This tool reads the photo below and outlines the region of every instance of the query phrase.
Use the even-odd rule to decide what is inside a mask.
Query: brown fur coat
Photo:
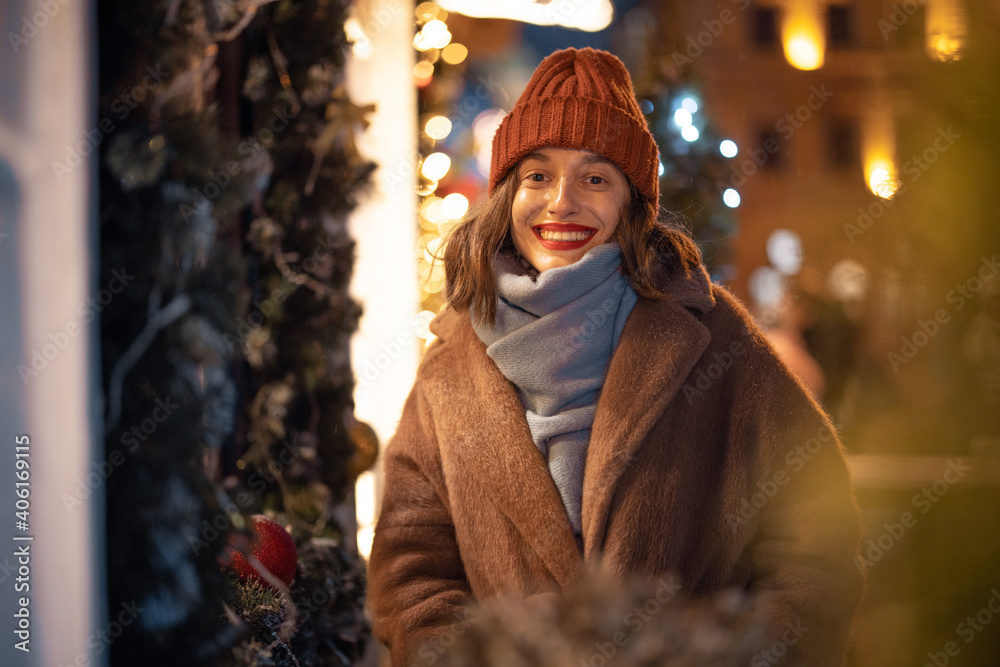
[[[784,664],[839,665],[843,661],[864,579],[853,562],[861,530],[842,447],[828,418],[774,354],[742,305],[726,289],[710,284],[704,270],[671,279],[669,299],[640,299],[628,319],[610,364],[594,418],[585,471],[582,510],[584,553],[580,554],[555,485],[532,438],[515,389],[487,355],[465,312],[446,309],[430,325],[437,338],[427,349],[395,434],[384,451],[385,491],[369,565],[369,602],[376,637],[390,647],[394,665],[431,664],[441,649],[433,642],[457,627],[463,604],[504,594],[539,599],[564,589],[580,577],[587,562],[619,576],[678,574],[686,594],[697,596],[731,588],[749,591],[764,611],[775,638],[786,637]]]

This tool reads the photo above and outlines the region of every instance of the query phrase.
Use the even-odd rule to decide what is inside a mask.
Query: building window
[[[855,38],[853,20],[853,8],[848,5],[830,5],[827,12],[827,33],[828,45],[832,48],[848,48],[854,46]]]
[[[860,168],[860,133],[858,123],[851,119],[840,119],[832,122],[828,128],[827,135],[827,156],[829,164],[833,167],[839,169]]]
[[[752,9],[750,25],[752,43],[762,49],[776,48],[780,43],[778,7],[761,7],[757,6]]]

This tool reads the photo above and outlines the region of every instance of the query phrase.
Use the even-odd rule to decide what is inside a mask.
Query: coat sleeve
[[[755,485],[767,499],[760,511],[751,549],[752,580],[750,587],[767,620],[771,637],[760,656],[767,665],[781,657],[782,664],[814,667],[841,666],[850,640],[852,620],[863,591],[864,573],[857,555],[861,526],[844,451],[835,429],[825,413],[773,355],[765,354],[756,377],[760,380],[756,401],[762,397],[758,437],[766,464],[761,467],[762,474]]]
[[[368,601],[375,637],[389,647],[394,667],[408,666],[416,651],[421,653],[415,664],[431,664],[447,644],[445,635],[461,632],[464,606],[472,597],[456,541],[441,468],[440,457],[428,408],[420,394],[419,380],[409,395],[396,433],[386,446],[384,462],[384,492],[368,567]],[[439,639],[440,649],[433,642]]]

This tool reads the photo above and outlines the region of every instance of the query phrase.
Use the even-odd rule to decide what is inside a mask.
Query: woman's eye
[[[590,177],[589,178],[589,182],[594,185],[601,184],[605,183],[606,181],[603,177],[597,176],[592,176]]]
[[[528,180],[535,182],[540,182],[544,180],[544,176],[539,173],[534,173],[527,176]]]

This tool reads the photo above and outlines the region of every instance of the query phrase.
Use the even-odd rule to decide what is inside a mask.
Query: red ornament
[[[242,551],[248,551],[273,575],[287,586],[291,585],[295,575],[297,566],[297,550],[292,538],[281,524],[263,515],[251,516],[251,532],[254,538],[247,547],[247,539],[240,534],[231,542],[228,548],[231,555],[226,565],[235,571],[246,584],[257,579],[263,587],[274,589],[247,560]]]

